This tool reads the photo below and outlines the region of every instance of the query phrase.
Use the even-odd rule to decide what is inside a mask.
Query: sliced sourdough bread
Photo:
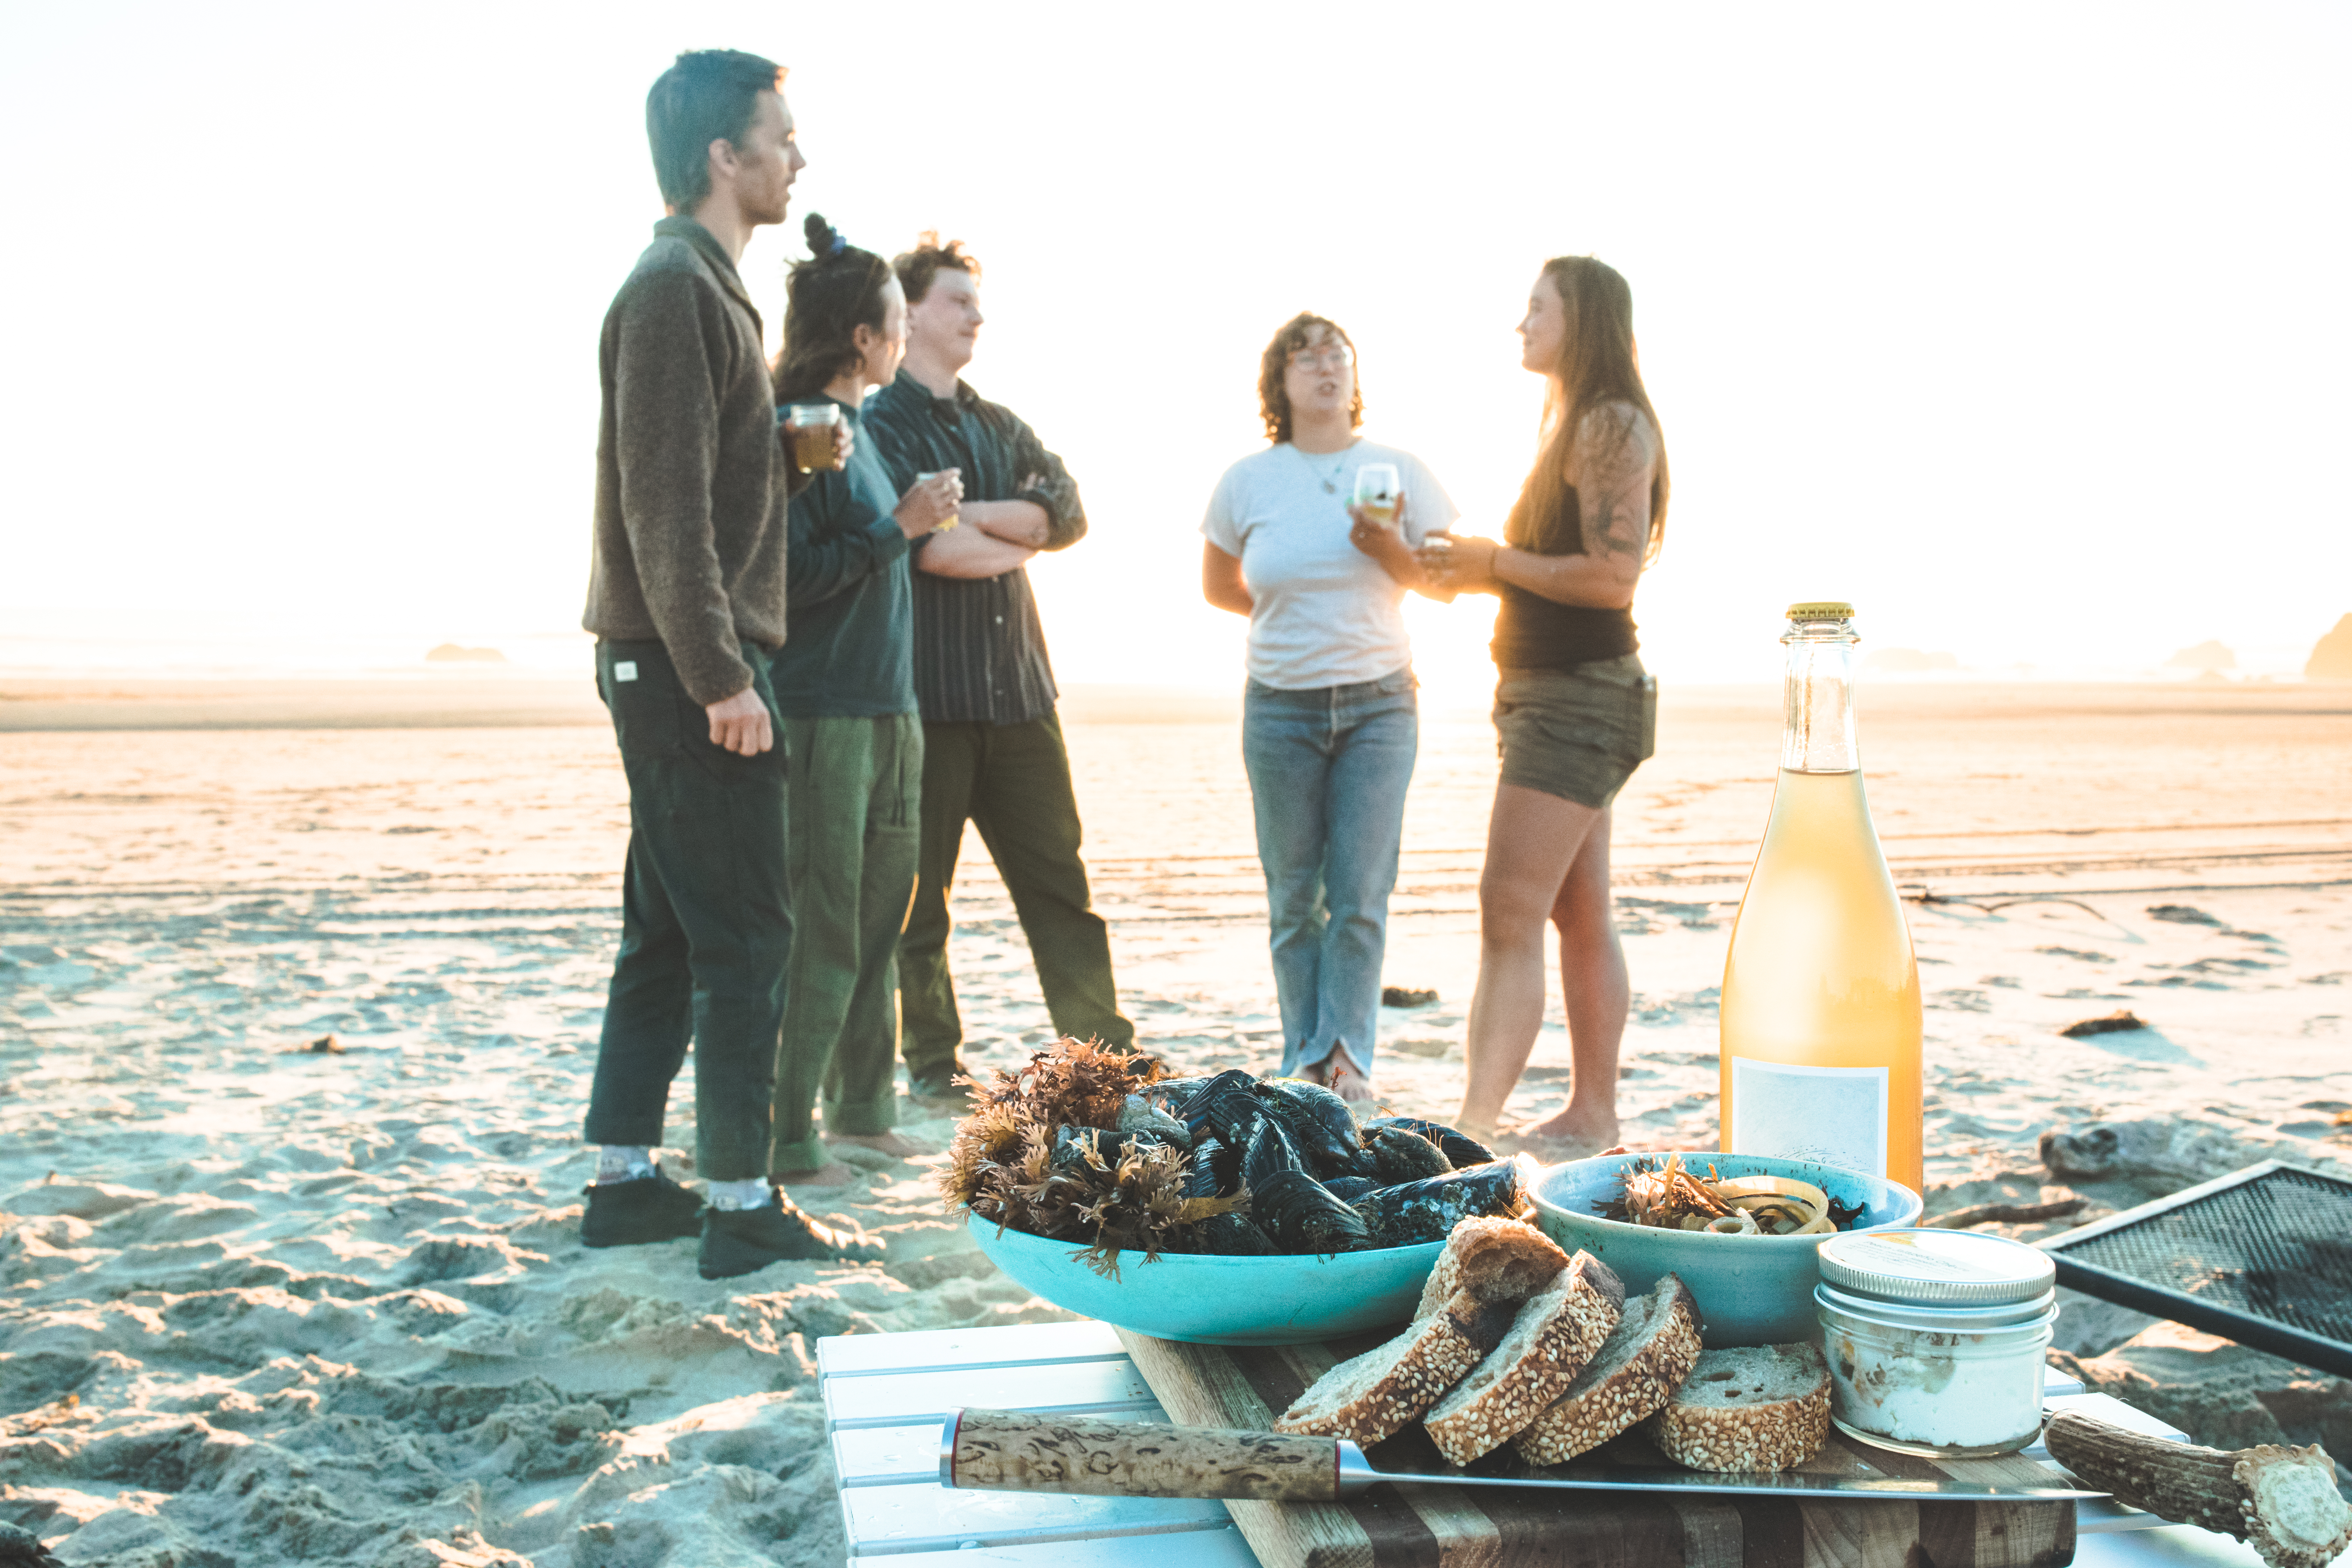
[[[1465,1466],[1512,1438],[1557,1399],[1620,1323],[1624,1299],[1623,1284],[1606,1266],[1580,1250],[1552,1279],[1523,1302],[1501,1344],[1429,1410],[1423,1426],[1437,1447],[1453,1463]]]
[[[1387,1438],[1421,1415],[1497,1344],[1511,1321],[1507,1313],[1486,1306],[1465,1290],[1377,1348],[1334,1366],[1315,1383],[1273,1424],[1277,1432],[1341,1436],[1368,1447]]]
[[[1512,1440],[1520,1456],[1536,1465],[1556,1465],[1600,1446],[1664,1407],[1690,1373],[1701,1354],[1700,1321],[1695,1299],[1677,1276],[1664,1275],[1652,1293],[1627,1300],[1619,1326],[1576,1375],[1564,1394]]]
[[[1417,1320],[1440,1309],[1458,1292],[1466,1289],[1485,1304],[1517,1303],[1533,1294],[1568,1265],[1568,1255],[1535,1226],[1513,1218],[1472,1217],[1457,1222],[1423,1293],[1414,1315]]]
[[[1641,1429],[1669,1458],[1692,1468],[1719,1471],[1771,1471],[1794,1466],[1821,1449],[1829,1426],[1829,1374],[1821,1350],[1809,1342],[1701,1352],[1694,1369],[1664,1408],[1644,1421]]]

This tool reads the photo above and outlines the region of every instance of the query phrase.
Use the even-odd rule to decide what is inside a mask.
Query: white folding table
[[[851,1558],[898,1558],[892,1568],[921,1568],[951,1554],[956,1567],[1086,1563],[1097,1568],[1258,1568],[1258,1562],[1220,1501],[1056,1496],[944,1489],[937,1481],[942,1417],[957,1407],[1016,1409],[1144,1421],[1168,1419],[1108,1324],[1086,1321],[995,1328],[829,1337],[817,1342],[820,1384]],[[2076,1565],[2092,1568],[2259,1568],[2254,1552],[2231,1538],[2101,1501],[2079,1504]],[[2168,1436],[2182,1436],[2105,1395],[2055,1393],[2050,1403]]]

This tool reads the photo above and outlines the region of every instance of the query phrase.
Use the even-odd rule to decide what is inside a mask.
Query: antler
[[[2317,1446],[2297,1448],[2266,1445],[2229,1452],[2144,1436],[2069,1412],[2053,1417],[2044,1436],[2051,1456],[2085,1482],[2169,1521],[2191,1523],[2247,1541],[2271,1568],[2324,1568],[2352,1545],[2352,1510],[2336,1489],[2333,1460]]]

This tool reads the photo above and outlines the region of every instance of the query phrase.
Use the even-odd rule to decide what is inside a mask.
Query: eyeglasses
[[[1352,352],[1344,346],[1329,346],[1319,350],[1302,350],[1293,353],[1289,363],[1293,365],[1309,369],[1344,370],[1352,363]]]

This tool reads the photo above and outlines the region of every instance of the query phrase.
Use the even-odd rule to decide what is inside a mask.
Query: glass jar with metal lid
[[[2029,1445],[2042,1429],[2042,1376],[2056,1316],[2053,1261],[2038,1248],[2002,1237],[1927,1227],[1839,1235],[1823,1243],[1818,1253],[1821,1281],[1814,1293],[1832,1378],[1832,1418],[1840,1429],[1860,1441],[1895,1451],[1939,1458],[1977,1457],[2012,1451]]]

